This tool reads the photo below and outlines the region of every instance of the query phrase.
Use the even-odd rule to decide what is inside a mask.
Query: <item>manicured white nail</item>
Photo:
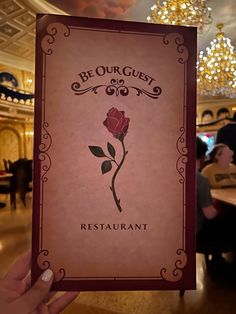
[[[46,282],[48,282],[52,279],[53,275],[53,273],[51,269],[48,269],[44,271],[41,277],[42,280]]]

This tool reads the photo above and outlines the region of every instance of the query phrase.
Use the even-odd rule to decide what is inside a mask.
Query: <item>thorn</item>
[[[128,151],[126,151],[126,156],[128,153]]]
[[[110,190],[113,191],[112,187],[110,185]]]

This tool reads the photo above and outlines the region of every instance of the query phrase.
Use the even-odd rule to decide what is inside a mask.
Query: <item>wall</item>
[[[216,120],[221,119],[227,116],[231,118],[232,118],[234,114],[236,111],[236,99],[218,98],[201,98],[199,97],[197,101],[197,125],[209,123]],[[217,131],[220,127],[229,122],[227,119],[216,124],[209,126],[205,126],[197,127],[197,131]]]
[[[25,158],[32,159],[33,155],[33,123],[28,123],[24,121],[20,121],[8,119],[0,119],[0,169],[4,169],[3,159],[14,161],[20,158]]]
[[[33,99],[24,101],[9,97],[2,93],[0,95],[0,169],[4,169],[3,159],[14,161],[20,158],[25,158],[32,159],[33,155],[33,125],[34,103]],[[34,77],[32,73],[13,68],[11,68],[0,65],[0,73],[10,73],[18,83],[17,88],[14,84],[14,80],[9,79],[10,76],[7,76],[7,79],[2,79],[2,75],[0,84],[14,91],[19,91],[28,94],[33,93]]]

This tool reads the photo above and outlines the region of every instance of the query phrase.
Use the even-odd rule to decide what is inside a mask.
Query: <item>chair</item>
[[[18,193],[20,194],[20,198],[25,206],[26,206],[26,200],[25,202],[26,194],[27,192],[32,191],[32,186],[31,188],[30,184],[32,181],[32,160],[24,159],[20,159],[15,162],[11,163],[10,161],[9,165],[8,172],[12,173],[12,177],[10,179],[9,185],[5,185],[0,187],[0,193],[3,194],[10,194],[10,199],[11,207],[16,210],[16,194]]]
[[[204,237],[204,238],[200,236],[196,238],[196,252],[199,253],[204,254],[205,261],[207,269],[208,267],[209,269],[210,261],[210,256],[218,255],[219,257],[222,253],[226,253],[234,251],[236,246],[235,243],[236,243],[234,238],[233,235],[228,235],[230,234],[223,235],[224,232],[219,233],[221,234],[222,238],[217,237],[216,239]]]
[[[15,192],[13,186],[14,186],[12,182],[13,181],[13,177],[12,177],[8,180],[10,181],[5,183],[7,184],[1,184],[0,187],[0,194],[10,194],[10,199],[11,207],[16,208],[15,199]],[[5,171],[8,173],[10,172],[9,167],[12,163],[8,160],[3,159]],[[5,206],[5,203],[2,203],[3,207]]]
[[[0,194],[10,194],[10,200],[11,208],[12,206],[15,210],[16,209],[15,194],[16,193],[12,190],[11,185],[0,185]],[[6,205],[4,204],[3,204],[4,206]]]
[[[13,175],[11,182],[11,187],[13,191],[15,191],[14,203],[15,203],[16,193],[19,192],[20,196],[21,199],[24,205],[25,206],[26,206],[25,197],[26,197],[26,193],[32,191],[32,189],[30,186],[30,182],[32,182],[32,160],[24,159],[20,159],[10,165],[10,171]]]
[[[3,159],[4,167],[5,171],[8,172],[9,172],[9,170],[8,161],[5,159]]]
[[[18,179],[18,188],[20,193],[20,197],[25,207],[26,205],[25,198],[27,193],[32,191],[32,184],[31,186],[32,180],[32,160],[25,160],[23,165],[21,166],[23,167],[19,167],[18,172],[19,170]]]
[[[4,166],[4,170],[8,173],[10,172],[10,168],[12,164],[13,163],[9,160],[3,159]]]
[[[232,226],[229,227],[226,220],[220,218],[218,219],[210,220],[206,221],[206,223],[203,229],[196,237],[196,253],[204,254],[205,262],[207,270],[209,270],[210,262],[210,256],[219,255],[230,252],[235,251],[236,245],[236,241]],[[178,295],[182,298],[184,296],[185,290],[180,290]]]

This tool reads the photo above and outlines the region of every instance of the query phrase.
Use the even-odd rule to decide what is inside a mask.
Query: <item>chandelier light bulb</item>
[[[219,31],[216,34],[214,39],[210,43],[210,47],[207,47],[205,54],[201,51],[199,54],[199,59],[197,64],[198,80],[197,78],[198,86],[198,93],[201,95],[219,96],[224,96],[232,98],[236,98],[236,56],[234,48],[231,44],[229,39],[225,35],[222,31],[223,27],[223,24],[218,24],[217,27]],[[214,74],[214,80],[212,80],[212,74]]]
[[[157,0],[155,5],[151,6],[151,14],[147,18],[148,22],[160,24],[184,25],[187,26],[194,26],[198,27],[199,32],[202,32],[204,25],[211,24],[212,22],[211,12],[211,8],[207,7],[206,4],[207,0],[169,0],[167,1]]]

